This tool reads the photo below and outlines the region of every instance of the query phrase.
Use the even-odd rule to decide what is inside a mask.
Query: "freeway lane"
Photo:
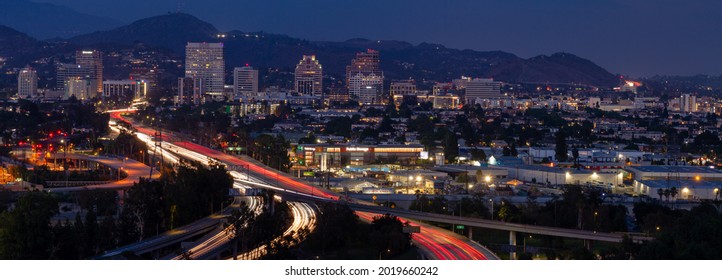
[[[64,192],[77,191],[91,189],[122,189],[131,187],[135,183],[139,181],[142,177],[147,178],[150,172],[150,167],[142,163],[130,159],[126,160],[115,158],[96,156],[89,156],[70,153],[65,156],[69,159],[80,159],[88,161],[96,162],[116,170],[120,169],[128,176],[118,181],[110,182],[103,184],[93,185],[78,187],[71,187],[51,188],[45,189],[49,192]],[[159,178],[160,174],[155,173],[153,178]],[[61,159],[62,155],[61,155],[54,156]]]
[[[422,229],[420,234],[412,234],[412,241],[420,248],[425,251],[426,255],[438,260],[486,260],[494,257],[492,254],[489,258],[480,252],[478,245],[468,242],[468,239],[461,236],[442,229],[437,228],[429,225],[410,221],[403,218],[398,218],[404,223],[408,222],[412,226],[418,226]],[[356,214],[364,221],[371,222],[374,216],[379,216],[376,214],[368,212],[357,211]]]
[[[252,172],[262,178],[264,182],[276,182],[279,187],[321,198],[337,200],[340,198],[337,194],[311,186],[288,176],[264,167],[252,160],[243,160],[227,154],[207,148],[203,146],[188,142],[174,142],[180,148],[174,152],[182,153],[180,147],[192,152],[210,157],[230,166],[239,166],[246,167],[248,172]],[[421,247],[424,252],[432,258],[447,259],[458,259],[452,254],[448,254],[443,257],[444,251],[437,248],[431,249],[437,241],[435,236],[441,236],[446,240],[446,244],[458,252],[475,252],[470,255],[483,255],[484,250],[477,246],[468,244],[457,236],[449,234],[449,232],[440,229],[432,230],[425,230],[429,225],[419,224],[422,229],[422,233],[414,233],[413,236],[418,240],[417,244]],[[123,120],[130,123],[133,123],[126,119],[118,112],[114,112],[110,114],[112,118]],[[152,135],[154,131],[136,126],[137,131]],[[163,139],[165,141],[170,138],[171,133],[165,133]],[[472,258],[463,258],[463,254],[460,254],[459,259],[474,259]],[[438,255],[430,252],[438,251]]]
[[[186,254],[181,254],[171,259],[178,260],[186,258],[189,259],[207,259],[212,258],[226,249],[227,246],[233,238],[233,232],[230,225],[229,226],[207,238],[200,240],[196,245],[189,249],[188,249]],[[256,216],[260,214],[262,210],[262,200],[258,197],[244,197],[239,199],[241,199],[247,203],[248,209],[252,211]]]
[[[248,168],[250,172],[252,172],[264,178],[269,182],[275,182],[299,192],[331,199],[338,199],[338,195],[329,191],[320,189],[298,181],[282,173],[265,168],[253,162],[230,155],[196,144],[188,142],[176,142],[174,144],[192,151],[215,159],[231,166],[240,166],[244,168]]]
[[[137,255],[140,255],[157,250],[182,241],[189,239],[194,236],[210,231],[218,226],[218,224],[224,222],[233,209],[241,204],[242,197],[236,197],[233,204],[226,208],[220,213],[214,214],[187,225],[182,226],[159,235],[131,244],[108,251],[94,259],[111,259],[120,257],[124,251],[131,252]]]
[[[427,221],[462,225],[499,230],[519,232],[534,234],[563,237],[587,240],[620,243],[624,240],[624,233],[610,233],[551,227],[550,227],[501,222],[476,218],[462,217],[439,214],[419,212],[400,209],[383,208],[381,207],[356,204],[349,204],[350,208],[359,211],[365,211],[380,214],[390,213],[390,214],[402,217]],[[639,236],[629,236],[634,242],[648,241],[653,239],[651,237]]]
[[[293,214],[294,219],[291,225],[283,234],[272,241],[273,242],[281,240],[284,236],[288,236],[292,237],[292,240],[297,240],[301,237],[299,234],[299,230],[306,228],[311,232],[315,229],[316,223],[315,211],[309,204],[297,202],[289,202],[289,207]],[[261,258],[267,253],[265,244],[248,252],[242,253],[235,257],[238,260],[252,260]],[[231,260],[234,258],[230,258],[227,260]]]

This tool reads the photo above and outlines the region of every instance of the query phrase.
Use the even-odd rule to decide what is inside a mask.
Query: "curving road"
[[[126,177],[120,180],[102,184],[74,187],[47,188],[46,191],[51,192],[64,192],[77,191],[91,189],[122,189],[131,187],[142,178],[147,178],[150,172],[150,167],[144,164],[131,159],[123,160],[125,159],[96,156],[88,156],[80,154],[67,154],[66,157],[70,159],[78,159],[96,162],[116,170],[120,169],[124,173],[126,173]],[[153,178],[159,178],[160,174],[155,173]]]
[[[412,234],[412,240],[416,246],[425,251],[425,256],[430,256],[434,259],[441,260],[485,260],[490,259],[486,255],[479,251],[478,246],[467,241],[466,237],[451,233],[446,230],[429,225],[417,222],[413,222],[403,218],[399,218],[402,223],[409,223],[410,226],[419,226],[421,230],[421,234]],[[364,222],[371,222],[375,216],[380,216],[377,214],[368,212],[356,211],[356,213]],[[491,258],[495,258],[493,255]]]
[[[293,214],[294,219],[290,227],[280,236],[271,241],[274,242],[279,241],[286,237],[292,237],[292,240],[299,240],[301,237],[298,231],[305,228],[311,232],[315,229],[316,221],[315,211],[309,204],[298,202],[289,202],[289,207]],[[250,260],[259,259],[267,254],[266,245],[262,245],[250,251],[239,254],[235,259],[242,260]],[[232,260],[234,258],[228,258],[228,260]]]
[[[213,234],[207,238],[202,239],[202,241],[187,250],[185,254],[179,255],[173,258],[173,260],[188,259],[209,259],[221,253],[227,246],[233,238],[233,231],[230,225],[222,230]],[[247,203],[248,208],[257,215],[262,212],[262,200],[258,197],[246,197],[242,199]],[[241,205],[236,205],[235,208],[239,207]]]
[[[235,157],[194,143],[180,141],[172,143],[177,146],[176,153],[196,154],[217,160],[229,166],[239,166],[245,168],[247,173],[260,178],[262,182],[275,185],[294,192],[324,199],[337,200],[342,198],[335,193],[314,187],[287,175],[266,167],[252,159]],[[419,223],[422,233],[413,233],[412,237],[416,243],[429,258],[438,259],[483,259],[494,258],[483,253],[485,249],[471,242],[465,238],[450,232]],[[112,112],[110,117],[132,123],[117,112]],[[154,131],[141,127],[136,127],[137,131],[151,136]],[[168,141],[173,137],[173,133],[167,133],[163,135],[163,141]]]

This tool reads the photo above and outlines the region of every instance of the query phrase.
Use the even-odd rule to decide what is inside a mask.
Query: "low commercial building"
[[[674,200],[701,200],[706,199],[711,200],[719,198],[719,193],[722,188],[722,181],[684,180],[634,180],[634,189],[635,193],[655,198]],[[676,189],[677,195],[668,197],[659,195],[659,191],[671,190],[672,188]]]
[[[639,181],[646,180],[665,180],[669,179],[674,180],[685,180],[704,181],[717,180],[722,181],[722,171],[708,167],[698,166],[658,165],[652,165],[648,166],[629,166],[624,169],[631,175],[631,179]]]
[[[340,168],[349,165],[354,166],[385,162],[393,162],[416,161],[424,150],[423,145],[361,145],[351,144],[347,145],[327,144],[299,144],[294,150],[298,160],[303,162],[304,166],[318,167],[322,170],[326,170],[332,168]]]
[[[494,183],[507,179],[509,174],[508,170],[502,168],[498,168],[486,166],[462,165],[445,165],[434,168],[437,171],[444,172],[454,177],[458,176],[465,173],[470,177],[475,177],[477,182]],[[481,176],[480,178],[477,176]]]
[[[582,169],[576,169],[553,167],[542,165],[517,165],[513,166],[497,166],[507,170],[510,178],[517,179],[521,181],[554,185],[571,184],[590,184],[598,186],[611,187],[623,184],[623,172],[619,171],[593,171]]]

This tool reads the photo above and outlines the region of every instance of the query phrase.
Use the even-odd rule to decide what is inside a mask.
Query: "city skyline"
[[[722,54],[714,50],[722,48],[722,39],[715,35],[722,19],[716,16],[722,9],[722,4],[715,1],[697,1],[693,3],[671,0],[662,3],[644,0],[625,2],[609,0],[584,3],[545,0],[544,4],[523,0],[495,3],[476,1],[463,1],[441,5],[428,2],[395,1],[390,3],[368,3],[355,9],[349,9],[350,4],[331,1],[315,1],[310,5],[283,1],[275,3],[220,1],[216,2],[219,9],[199,1],[166,1],[143,2],[144,9],[135,9],[133,2],[111,9],[109,5],[86,0],[47,0],[46,2],[69,6],[81,12],[116,18],[128,23],[138,19],[170,12],[183,11],[208,20],[222,30],[265,31],[321,41],[333,40],[337,41],[360,37],[377,40],[404,40],[416,44],[423,42],[438,43],[454,48],[481,50],[500,50],[510,52],[525,58],[562,51],[574,53],[597,62],[611,72],[639,77],[666,75],[722,74]],[[230,16],[239,9],[254,10],[253,14],[246,17]],[[361,24],[364,14],[375,13],[374,21]],[[312,20],[304,19],[304,14],[313,14]],[[431,17],[416,17],[420,15],[438,15]]]
[[[9,260],[226,260],[343,261],[351,275],[449,276],[447,265],[425,260],[722,260],[722,199],[722,75],[639,78],[610,73],[603,64],[625,66],[610,58],[579,57],[571,50],[524,59],[505,51],[477,51],[385,40],[311,41],[274,33],[220,30],[202,17],[224,22],[228,11],[246,8],[235,23],[253,20],[269,10],[296,9],[293,16],[278,12],[278,29],[292,22],[296,31],[316,30],[318,38],[333,38],[336,29],[353,38],[359,29],[368,34],[439,37],[433,30],[447,30],[446,42],[504,44],[512,35],[523,41],[517,48],[540,49],[555,45],[592,49],[587,35],[606,41],[605,32],[615,32],[615,41],[593,46],[614,54],[616,44],[633,51],[655,43],[661,50],[646,58],[677,48],[678,56],[638,64],[653,68],[663,64],[704,69],[714,58],[677,64],[677,59],[710,54],[698,50],[701,41],[678,41],[680,23],[648,21],[655,30],[614,29],[626,25],[623,7],[638,7],[635,19],[645,19],[646,12],[675,8],[679,16],[690,10],[676,6],[677,0],[664,0],[657,6],[639,6],[651,0],[601,0],[585,4],[553,0],[541,4],[518,0],[501,3],[460,1],[448,5],[419,1],[376,2],[311,0],[301,3],[212,2],[159,0],[130,13],[123,6],[111,12],[129,18],[175,3],[178,11],[194,10],[199,16],[174,11],[106,31],[85,34],[110,19],[23,0],[0,1],[0,24],[6,19],[8,2],[37,13],[9,12],[53,22],[58,26],[35,25],[36,34],[68,34],[74,38],[40,41],[0,25],[0,261]],[[272,269],[290,276],[320,270],[294,265]],[[666,46],[648,38],[663,29],[669,34]],[[381,266],[362,268],[364,260],[384,260]],[[564,26],[546,34],[552,23],[532,21],[542,18]],[[503,13],[505,7],[524,7],[515,14]],[[337,14],[316,16],[339,7],[347,9]],[[55,0],[64,3],[85,3],[90,0]],[[466,28],[454,28],[455,21],[466,22]],[[346,275],[343,266],[330,275]],[[611,17],[594,23],[600,13]],[[696,39],[705,33],[686,32]],[[399,15],[388,25],[389,13]],[[638,35],[639,43],[623,36]],[[420,261],[401,265],[398,260]],[[334,17],[339,26],[326,23]]]

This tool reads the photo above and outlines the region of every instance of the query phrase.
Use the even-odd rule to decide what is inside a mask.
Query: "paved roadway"
[[[253,173],[253,175],[261,177],[262,181],[282,187],[293,192],[330,200],[340,200],[339,196],[332,192],[314,187],[287,175],[265,167],[258,163],[250,159],[235,157],[203,146],[188,142],[179,141],[172,144],[189,152],[215,159],[229,166],[240,167],[245,168],[247,173]],[[486,258],[494,258],[492,256],[482,254],[486,249],[472,242],[466,238],[457,235],[445,230],[436,229],[428,230],[423,230],[425,228],[431,228],[426,225],[418,224],[422,227],[422,232],[413,234],[416,245],[423,248],[422,251],[428,254],[427,257],[435,259],[477,259],[480,255]],[[440,240],[439,238],[446,240],[449,247],[442,246],[431,248],[434,244],[434,240]],[[148,135],[152,135],[154,131],[139,126],[135,126],[138,132]],[[132,123],[130,120],[126,119],[118,112],[112,112],[111,117],[115,119],[122,120]],[[171,133],[165,133],[162,140],[169,140],[176,137]],[[453,254],[451,248],[455,248],[455,252],[475,251],[475,253],[463,254]],[[183,154],[183,150],[179,149],[176,151]],[[449,239],[454,242],[448,242]],[[427,241],[422,242],[418,240]]]
[[[408,222],[410,226],[420,226],[421,234],[412,234],[412,241],[423,251],[425,256],[429,256],[434,259],[443,260],[457,260],[461,259],[470,260],[475,260],[498,259],[494,254],[489,251],[479,247],[474,244],[467,242],[465,237],[451,233],[446,230],[425,224],[408,220],[403,218],[398,218],[404,223]],[[377,214],[368,212],[356,211],[360,219],[366,222],[371,222],[374,217],[379,215]]]
[[[233,238],[233,230],[230,225],[216,232],[205,238],[203,238],[192,247],[187,250],[185,254],[178,255],[172,258],[173,260],[188,259],[209,259],[218,255],[227,248],[227,246]],[[242,197],[241,200],[246,202],[247,207],[257,215],[259,215],[262,211],[262,200],[258,197]],[[240,205],[236,205],[235,209]]]
[[[234,209],[240,205],[242,198],[238,197],[234,201],[234,203],[219,213],[211,215],[187,225],[182,226],[154,237],[108,251],[95,258],[98,259],[109,259],[118,258],[124,252],[128,251],[137,255],[141,255],[164,248],[172,244],[178,243],[217,228],[219,224],[224,222]]]
[[[67,155],[56,155],[52,158],[61,158],[65,157],[69,159],[75,159],[96,162],[115,170],[121,169],[126,175],[126,177],[120,180],[100,184],[83,186],[67,187],[45,188],[46,191],[51,192],[65,192],[78,191],[92,189],[106,189],[113,190],[129,188],[141,178],[147,178],[150,174],[150,168],[144,164],[131,159],[126,160],[122,158],[83,155],[83,154],[68,153]],[[154,174],[153,178],[158,178],[160,174]]]
[[[294,219],[290,227],[280,236],[271,241],[273,242],[280,241],[286,236],[292,237],[292,240],[297,240],[301,237],[299,234],[299,230],[306,228],[311,232],[315,229],[316,221],[315,210],[308,203],[294,202],[289,202],[289,206],[293,214]],[[238,260],[253,260],[258,259],[267,254],[266,246],[265,244],[248,252],[238,254],[235,259]],[[234,259],[232,257],[227,259],[229,260]]]

